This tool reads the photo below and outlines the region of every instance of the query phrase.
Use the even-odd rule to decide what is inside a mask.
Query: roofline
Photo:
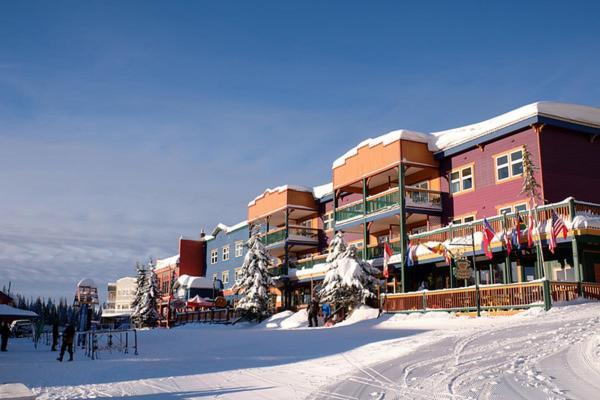
[[[477,146],[479,144],[491,141],[508,135],[518,130],[530,127],[530,125],[537,123],[542,123],[552,125],[557,127],[569,129],[578,131],[592,135],[600,135],[600,127],[591,126],[583,123],[563,120],[555,117],[546,116],[542,114],[539,114],[514,123],[474,139],[444,150],[434,153],[434,159],[439,160],[462,152]]]

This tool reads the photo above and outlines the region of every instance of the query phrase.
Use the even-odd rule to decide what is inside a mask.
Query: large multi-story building
[[[123,277],[114,282],[108,283],[107,292],[107,300],[102,310],[102,314],[101,316],[104,321],[113,323],[117,322],[121,323],[129,321],[132,311],[132,303],[135,297],[136,289],[136,278],[130,277]]]
[[[356,245],[362,257],[377,266],[382,264],[383,243],[387,241],[394,252],[392,273],[385,290],[396,292],[415,290],[422,281],[432,289],[461,286],[470,283],[456,280],[444,256],[431,249],[439,242],[456,257],[471,256],[473,247],[482,283],[516,282],[548,276],[554,279],[600,281],[600,233],[597,220],[600,210],[600,161],[600,108],[541,101],[479,123],[441,132],[427,133],[399,130],[362,142],[333,162],[331,174],[332,183],[314,189],[288,185],[266,190],[247,205],[249,229],[260,226],[263,241],[277,261],[273,274],[278,277],[279,306],[290,307],[306,302],[311,292],[325,274],[323,263],[328,241],[336,230],[343,232],[347,241]],[[499,232],[515,226],[516,210],[525,218],[531,206],[529,198],[521,192],[526,148],[536,169],[534,176],[541,187],[536,217],[542,228],[537,237],[543,245],[543,269],[534,250],[523,248],[508,254],[502,244]],[[559,238],[557,251],[549,253],[547,231],[552,211],[564,217],[569,229],[568,239]],[[492,244],[493,256],[491,260],[483,255],[480,232],[483,218],[487,218],[498,234]],[[414,265],[407,268],[405,256],[409,240],[413,246]],[[472,227],[475,232],[473,244],[469,240]]]

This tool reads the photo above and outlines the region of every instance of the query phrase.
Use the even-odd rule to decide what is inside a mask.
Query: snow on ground
[[[87,360],[78,352],[73,363],[57,363],[56,355],[43,346],[36,351],[28,340],[11,340],[8,353],[0,353],[0,382],[23,382],[40,394],[40,399],[122,397],[145,399],[282,399],[369,399],[373,398],[426,399],[488,399],[533,399],[594,398],[600,389],[600,303],[582,303],[558,307],[546,312],[538,308],[515,316],[471,318],[442,313],[384,315],[377,319],[376,310],[361,307],[346,323],[330,328],[307,329],[303,313],[281,313],[259,325],[224,326],[216,325],[188,325],[169,330],[159,329],[139,332],[140,356],[101,353],[99,360]],[[295,324],[301,327],[293,329],[284,328]]]

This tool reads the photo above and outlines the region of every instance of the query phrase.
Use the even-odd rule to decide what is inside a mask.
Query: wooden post
[[[407,246],[406,239],[406,226],[405,221],[406,217],[405,190],[405,166],[401,163],[399,166],[399,201],[400,215],[399,228],[401,252],[401,259],[400,263],[401,269],[401,291],[402,293],[406,292],[406,282],[405,263]]]
[[[367,253],[368,251],[368,238],[367,223],[363,220],[363,248],[362,259],[367,261],[368,257]],[[366,178],[362,178],[362,192],[363,200],[362,198],[363,212],[363,219],[367,211],[367,195],[368,191]]]

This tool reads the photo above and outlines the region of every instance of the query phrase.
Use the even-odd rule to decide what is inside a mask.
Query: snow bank
[[[280,327],[284,329],[291,329],[304,327],[308,327],[308,313],[306,309],[303,309],[293,314],[287,318],[281,321]]]
[[[370,307],[366,305],[361,305],[355,309],[349,317],[345,320],[335,325],[336,326],[344,326],[353,324],[364,321],[375,319],[379,316],[379,310],[375,308]]]
[[[230,226],[226,225],[222,223],[218,223],[216,227],[213,230],[211,235],[209,236],[214,237],[218,232],[219,231],[223,231],[226,233],[230,233],[236,230],[248,225],[248,220],[243,220],[245,221],[238,222],[237,224]]]
[[[281,322],[286,319],[290,317],[294,314],[292,311],[287,310],[279,313],[275,314],[259,324],[258,327],[271,328],[280,328],[281,326]]]

